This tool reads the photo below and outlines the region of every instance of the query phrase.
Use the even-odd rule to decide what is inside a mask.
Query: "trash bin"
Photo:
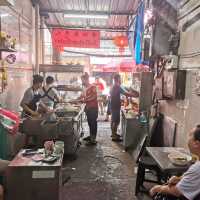
[[[8,158],[8,136],[7,138],[8,131],[0,122],[0,159],[7,160]]]
[[[0,109],[0,159],[9,160],[9,157],[11,149],[9,140],[9,136],[13,136],[17,133],[19,125],[19,116],[15,113],[11,111],[1,108]]]
[[[8,145],[7,140],[7,131],[4,126],[0,123],[0,159],[7,160],[8,158],[8,153],[7,149]],[[3,184],[3,176],[0,175],[0,184]]]

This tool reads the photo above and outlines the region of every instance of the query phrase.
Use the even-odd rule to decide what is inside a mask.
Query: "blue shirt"
[[[126,90],[122,87],[119,85],[114,85],[111,90],[111,110],[120,110],[121,106],[121,100],[120,96],[121,94],[125,95],[126,94]]]

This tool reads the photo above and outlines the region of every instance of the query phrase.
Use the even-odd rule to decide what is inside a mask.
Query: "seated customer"
[[[10,162],[10,161],[0,159],[0,176],[4,175],[7,168]],[[4,192],[3,187],[4,186],[0,185],[0,200],[3,200]]]
[[[4,191],[2,185],[0,185],[0,200],[1,200],[5,199],[3,198],[4,194]]]
[[[10,162],[10,161],[0,159],[0,176],[4,175],[5,172]]]
[[[172,195],[178,197],[183,196],[187,199],[190,200],[194,200],[195,197],[200,194],[200,162],[199,160],[194,164],[184,173],[182,177],[178,177],[174,176],[170,178],[167,185],[157,185],[152,188],[150,192],[151,196],[153,196],[157,193],[160,193]],[[191,153],[199,157],[200,159],[200,124],[193,129],[191,131],[189,135],[188,144]]]

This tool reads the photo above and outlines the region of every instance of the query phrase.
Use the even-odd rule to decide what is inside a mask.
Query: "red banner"
[[[70,47],[87,48],[100,48],[100,31],[91,31],[73,30],[57,29],[53,29],[52,34],[52,41],[54,48],[61,49],[64,47]]]

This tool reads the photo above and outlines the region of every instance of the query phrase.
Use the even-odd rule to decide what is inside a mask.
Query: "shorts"
[[[119,110],[115,109],[117,110],[111,110],[111,112],[112,122],[113,122],[117,124],[121,123],[120,122],[120,108]]]
[[[109,99],[107,107],[107,115],[111,115],[111,101]]]

